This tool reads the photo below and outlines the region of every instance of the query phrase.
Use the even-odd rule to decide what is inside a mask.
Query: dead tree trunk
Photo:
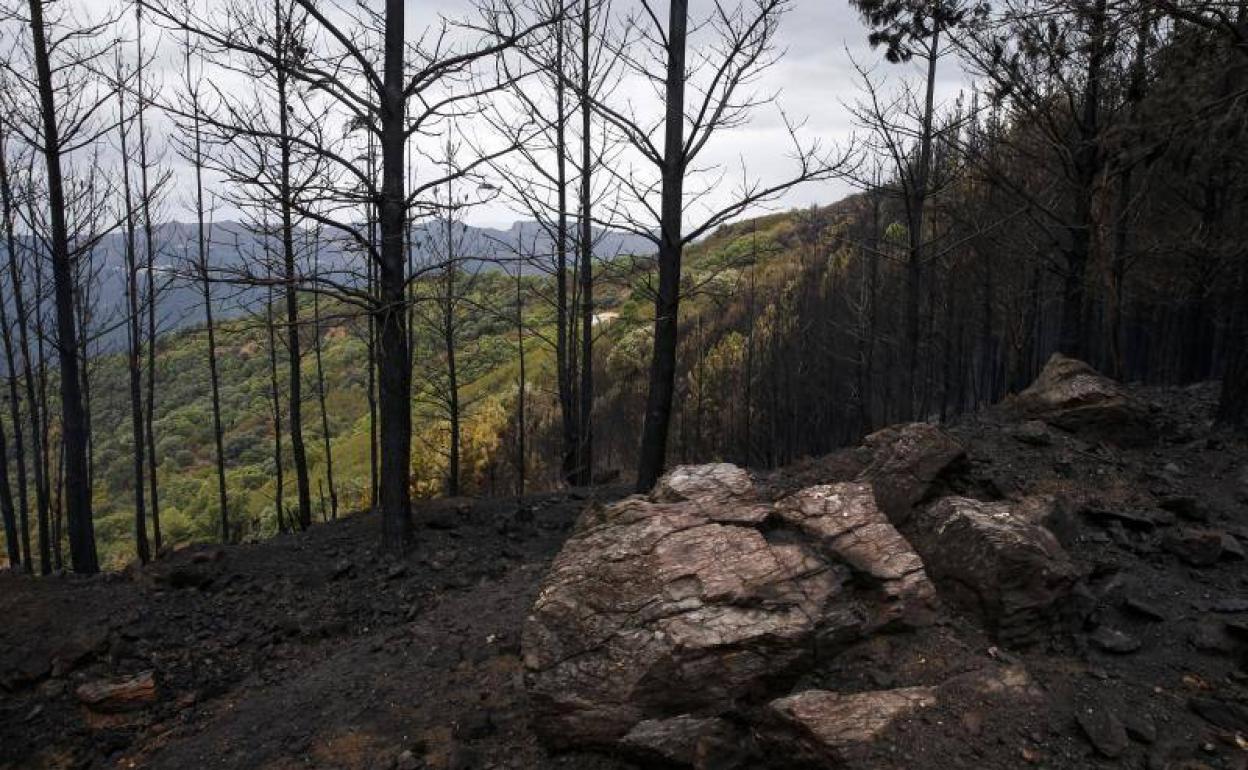
[[[60,393],[66,465],[65,481],[69,515],[69,537],[73,567],[76,572],[91,574],[99,571],[87,469],[87,434],[79,368],[76,320],[74,310],[74,272],[70,257],[65,211],[66,205],[61,168],[61,146],[52,70],[43,19],[43,0],[29,0],[30,23],[37,76],[42,128],[42,150],[46,167],[57,334],[57,350],[60,369]]]
[[[141,348],[142,342],[140,301],[139,296],[139,274],[130,171],[130,157],[128,147],[128,121],[125,105],[125,87],[118,87],[119,141],[122,163],[122,187],[125,221],[125,239],[124,254],[126,270],[127,310],[127,353],[133,449],[134,507],[134,518],[136,553],[141,563],[147,564],[151,557],[147,533],[146,517],[144,465],[145,459],[145,429],[142,390]]]
[[[661,232],[658,256],[659,281],[655,304],[654,341],[637,483],[638,491],[650,491],[664,469],[675,383],[681,267],[683,248],[682,220],[683,210],[685,53],[686,49],[688,0],[673,0],[670,4],[665,89],[665,139],[662,173]]]

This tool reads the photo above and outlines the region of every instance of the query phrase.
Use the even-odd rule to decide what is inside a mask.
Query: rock
[[[522,648],[531,705],[540,736],[553,747],[613,746],[640,723],[692,714],[702,718],[738,711],[741,706],[766,700],[776,684],[791,680],[812,654],[829,655],[878,626],[922,613],[934,596],[918,559],[871,501],[865,484],[843,484],[803,491],[757,522],[760,502],[749,488],[704,482],[707,477],[740,478],[734,469],[717,466],[715,471],[678,470],[682,481],[664,480],[660,500],[688,494],[694,498],[668,503],[636,496],[584,514],[552,565],[523,628]],[[712,490],[733,488],[731,499]]]
[[[1079,708],[1076,715],[1077,722],[1085,735],[1098,753],[1107,758],[1114,759],[1122,755],[1129,746],[1129,739],[1125,727],[1115,714],[1099,703]]]
[[[1235,652],[1236,648],[1235,642],[1228,633],[1224,624],[1220,622],[1211,620],[1202,620],[1196,624],[1189,634],[1188,640],[1192,647],[1201,652],[1216,655],[1229,655]]]
[[[165,571],[156,575],[156,582],[161,582],[175,589],[206,589],[215,581],[215,572],[210,562],[192,562],[174,564]]]
[[[1223,534],[1212,530],[1185,528],[1167,534],[1161,543],[1164,549],[1192,567],[1207,567],[1216,564],[1222,556],[1223,548]]]
[[[786,757],[818,766],[838,766],[852,760],[855,751],[870,746],[892,723],[937,703],[937,689],[933,687],[914,687],[899,689],[848,694],[817,690],[806,691],[773,701],[767,707],[757,734],[761,745]]]
[[[905,533],[915,547],[943,596],[979,614],[990,632],[1005,645],[1026,646],[1048,637],[1079,577],[1077,569],[1054,535],[1043,527],[1029,521],[1010,503],[990,503],[959,497],[950,497],[937,501],[917,515]]]
[[[190,558],[191,562],[197,564],[202,564],[220,561],[225,558],[225,553],[224,549],[218,547],[216,548],[209,548],[205,550],[200,550],[192,554]]]
[[[1222,545],[1222,552],[1219,558],[1223,561],[1245,561],[1246,555],[1243,547],[1237,538],[1227,533],[1222,533],[1221,537]]]
[[[1105,626],[1101,626],[1091,634],[1090,640],[1095,646],[1104,651],[1115,654],[1128,654],[1138,651],[1142,645],[1139,639],[1122,631]]]
[[[859,480],[870,482],[879,506],[896,526],[903,528],[914,508],[934,495],[941,477],[966,458],[965,448],[941,429],[926,423],[911,423],[888,427],[867,436],[863,442],[873,458],[859,476]]]
[[[1123,596],[1122,605],[1127,612],[1152,621],[1163,621],[1167,619],[1166,613],[1155,604],[1143,598],[1132,592],[1128,592]]]
[[[1129,737],[1141,743],[1151,745],[1157,741],[1157,729],[1153,718],[1146,713],[1136,710],[1128,709],[1121,714],[1121,721]]]
[[[753,494],[754,485],[747,471],[729,463],[715,463],[703,465],[686,465],[673,468],[658,481],[650,495],[653,502],[664,503],[692,502],[707,505],[720,504],[743,499]]]
[[[1159,503],[1162,509],[1166,510],[1187,521],[1201,523],[1208,523],[1211,518],[1209,510],[1194,497],[1186,495],[1174,495],[1163,498]]]
[[[157,688],[153,672],[148,671],[126,679],[90,682],[79,686],[75,692],[78,700],[93,711],[104,713],[116,713],[140,709],[155,701],[157,697]]]
[[[395,770],[419,770],[422,763],[411,750],[403,750],[396,758],[393,766]]]
[[[1227,614],[1235,614],[1248,612],[1248,598],[1240,597],[1227,597],[1215,601],[1209,604],[1209,611],[1216,613]]]
[[[647,764],[675,765],[702,770],[732,770],[749,767],[752,752],[745,736],[728,721],[718,718],[698,718],[686,715],[662,720],[649,720],[638,723],[619,743],[625,750]]]
[[[105,652],[109,646],[109,631],[101,626],[92,625],[76,628],[69,632],[62,641],[50,640],[55,644],[51,657],[51,676],[56,677],[64,676],[92,658]]]
[[[11,692],[36,683],[49,675],[52,670],[52,653],[45,647],[34,645],[21,645],[0,651],[0,687]]]
[[[1105,527],[1119,525],[1127,529],[1144,532],[1151,531],[1158,527],[1169,523],[1166,518],[1146,510],[1127,510],[1106,508],[1093,506],[1082,509],[1083,516],[1095,524]]]
[[[344,579],[353,575],[354,571],[354,565],[349,559],[341,559],[335,563],[328,578],[332,581]]]
[[[1007,432],[1021,443],[1033,446],[1048,446],[1052,444],[1052,437],[1045,423],[1039,420],[1027,420]]]
[[[1155,430],[1146,407],[1118,383],[1102,375],[1085,362],[1055,352],[1032,384],[1011,401],[1011,406],[1021,414],[1076,434],[1129,446],[1153,443]]]
[[[869,625],[872,629],[887,625],[900,618],[912,626],[926,625],[932,619],[937,603],[935,588],[925,572],[923,562],[911,546],[882,514],[876,506],[872,488],[864,483],[842,483],[808,488],[776,504],[777,517],[809,536],[822,552],[878,583],[884,599],[883,612]]]
[[[1189,700],[1189,707],[1196,713],[1207,721],[1216,726],[1227,730],[1248,733],[1248,707],[1243,704],[1215,698],[1205,697],[1194,697]]]

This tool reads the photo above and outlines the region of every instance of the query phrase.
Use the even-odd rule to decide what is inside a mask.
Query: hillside
[[[377,518],[357,517],[258,544],[194,547],[125,574],[36,580],[0,574],[0,685],[10,691],[0,702],[0,767],[252,767],[625,770],[654,766],[643,754],[551,753],[538,742],[534,695],[526,694],[520,631],[551,559],[568,538],[588,526],[623,492],[616,490],[512,499],[423,503],[416,511],[420,547],[400,561],[377,554]],[[1052,525],[1081,577],[1064,618],[1050,629],[1024,626],[1043,642],[1002,649],[953,593],[935,625],[877,635],[803,667],[800,684],[862,695],[1006,667],[1026,672],[1005,693],[943,687],[942,701],[917,714],[893,716],[837,767],[922,770],[956,767],[1235,767],[1242,757],[1244,618],[1242,553],[1245,537],[1242,501],[1248,499],[1248,448],[1237,435],[1210,428],[1213,387],[1131,389],[1157,426],[1152,443],[1131,448],[1018,418],[1010,404],[958,419],[943,432],[966,457],[923,481],[931,495],[959,494],[1021,511],[1032,496],[1058,496],[1068,504]],[[781,499],[800,488],[841,480],[870,448],[862,447],[754,477],[766,500]],[[1206,530],[1223,537],[1220,560],[1181,545]],[[895,467],[897,475],[876,478],[877,494],[916,482]],[[1025,580],[1015,587],[1034,600],[1040,584]],[[1126,423],[1098,420],[1097,431]]]
[[[461,266],[471,288],[457,312],[461,391],[465,419],[462,470],[466,494],[509,494],[515,490],[515,411],[519,374],[514,279],[501,271]],[[162,335],[157,350],[156,434],[162,533],[170,545],[219,540],[206,336],[201,326],[191,325]],[[229,504],[237,540],[263,539],[278,532],[268,340],[262,295],[247,313],[219,324],[218,343]],[[638,374],[648,366],[647,344],[653,311],[644,276],[607,261],[598,285],[600,398],[596,414],[619,427],[602,435],[599,474],[629,477],[640,422],[633,406],[644,394]],[[322,299],[320,337],[334,481],[341,513],[367,509],[370,483],[367,322],[347,306]],[[91,361],[96,528],[103,562],[116,569],[132,558],[132,469],[128,385],[124,355],[104,354]],[[793,271],[792,233],[796,214],[773,215],[724,228],[690,249],[687,262],[690,287],[697,286],[690,312],[709,312],[741,287],[747,266],[757,263],[757,291],[769,296]],[[554,324],[550,277],[537,273],[524,276],[529,490],[558,487],[557,404],[553,394]],[[444,492],[448,424],[437,394],[442,393],[446,358],[435,328],[420,316],[416,325],[414,492],[424,498]],[[313,299],[305,296],[301,302],[305,431],[314,504],[319,519],[329,518],[325,455],[313,344]],[[286,507],[293,506],[294,486],[287,435],[284,459]],[[278,334],[279,394],[286,404],[285,349]],[[717,325],[705,334],[718,337],[729,330]]]

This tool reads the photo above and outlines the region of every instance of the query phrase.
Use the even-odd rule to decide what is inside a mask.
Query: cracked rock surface
[[[808,489],[772,507],[761,502],[739,468],[722,464],[672,470],[651,497],[631,497],[583,519],[547,575],[523,632],[524,661],[538,728],[552,745],[612,745],[645,721],[688,715],[702,717],[744,712],[774,695],[815,654],[827,655],[887,623],[917,623],[933,606],[935,593],[919,558],[876,506],[869,485],[848,483]]]

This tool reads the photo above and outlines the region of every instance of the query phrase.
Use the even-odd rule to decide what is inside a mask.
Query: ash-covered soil
[[[526,706],[519,632],[542,577],[589,496],[577,493],[504,500],[443,502],[418,509],[417,547],[401,562],[378,556],[376,519],[361,515],[260,544],[184,549],[143,570],[93,578],[0,576],[0,768],[552,768],[615,770],[638,767],[626,759],[592,754],[549,755],[536,741]],[[1018,652],[997,647],[972,618],[952,610],[930,634],[876,637],[810,669],[804,684],[848,693],[943,681],[993,660],[1021,663],[1045,695],[1038,701],[985,710],[971,693],[898,721],[857,766],[865,768],[1248,768],[1248,454],[1244,439],[1211,427],[1215,388],[1137,389],[1161,425],[1156,446],[1128,450],[1019,422],[998,408],[965,417],[947,429],[967,446],[969,460],[943,481],[948,491],[988,501],[1054,493],[1069,502],[1063,539],[1086,579],[1071,606],[1079,624],[1051,641]],[[762,476],[772,495],[835,479],[840,461],[835,455]],[[617,489],[593,492],[602,501],[624,495]],[[97,685],[123,685],[110,699]]]
[[[0,706],[0,768],[461,768],[576,768],[612,770],[630,765],[594,756],[547,757],[527,727],[518,632],[542,576],[587,497],[579,494],[505,500],[440,502],[417,510],[418,546],[402,561],[377,555],[378,521],[361,515],[255,545],[191,547],[129,574],[37,579],[8,575],[0,579]],[[76,691],[85,683],[120,680],[151,670],[157,697],[150,707],[113,713],[86,707]],[[599,497],[617,497],[621,491],[598,491]]]

